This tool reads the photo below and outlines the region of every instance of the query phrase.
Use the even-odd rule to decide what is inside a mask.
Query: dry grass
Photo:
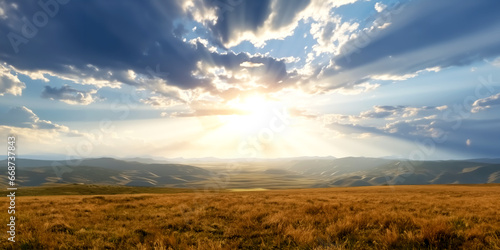
[[[17,242],[13,245],[7,242],[5,236],[1,239],[0,248],[5,249],[178,249],[406,249],[500,249],[500,185],[456,186],[444,186],[415,186],[377,187],[339,188],[277,191],[197,194],[152,194],[81,196],[56,196],[18,197]],[[7,222],[7,212],[0,214],[1,221]]]

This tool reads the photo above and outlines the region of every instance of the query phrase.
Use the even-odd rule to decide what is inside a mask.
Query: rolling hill
[[[288,168],[321,181],[317,186],[325,187],[338,186],[361,186],[384,185],[414,185],[437,184],[469,184],[492,183],[500,183],[500,164],[496,164],[470,161],[419,161],[397,160],[370,158],[358,158],[350,157],[346,158],[336,159],[329,162],[314,162],[306,161],[300,162]]]
[[[459,160],[453,161],[412,161],[393,159],[351,157],[345,158],[316,157],[265,160],[246,160],[239,162],[232,160],[226,163],[221,160],[205,162],[199,161],[188,164],[160,163],[148,163],[147,158],[140,161],[122,160],[111,158],[103,158],[85,159],[73,162],[24,159],[17,159],[17,172],[18,184],[25,186],[37,186],[54,183],[68,183],[139,186],[188,187],[202,188],[215,185],[220,189],[235,189],[258,188],[271,189],[333,187],[345,186],[403,185],[500,183],[500,164],[498,159]],[[5,165],[7,161],[3,160],[0,164]]]
[[[76,163],[64,161],[33,160],[29,159],[20,159],[16,160],[18,185],[27,186],[36,186],[53,183],[72,183],[113,185],[138,186],[171,186],[182,187],[187,183],[206,179],[210,172],[202,168],[187,165],[177,164],[148,164],[136,162],[124,161],[111,158],[99,158],[95,159],[85,159]],[[6,165],[6,161],[1,161],[0,164]]]

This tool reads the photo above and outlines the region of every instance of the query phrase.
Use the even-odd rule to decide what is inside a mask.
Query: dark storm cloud
[[[134,85],[139,83],[128,77],[127,71],[132,70],[136,73],[152,77],[151,69],[158,66],[162,73],[154,76],[163,78],[171,85],[186,89],[199,87],[210,88],[211,79],[193,76],[192,72],[196,70],[198,62],[221,63],[226,67],[239,70],[241,62],[254,60],[264,64],[263,80],[278,81],[286,75],[284,62],[262,57],[253,58],[246,55],[236,55],[232,53],[222,54],[211,52],[201,43],[193,44],[182,41],[181,37],[186,31],[182,25],[173,25],[178,20],[186,20],[179,2],[174,0],[162,1],[151,0],[147,1],[70,1],[64,5],[54,0],[42,1],[46,2],[55,3],[48,8],[53,12],[53,18],[35,1],[7,1],[5,6],[17,6],[5,10],[7,21],[0,22],[0,34],[9,34],[0,36],[0,60],[4,61],[18,69],[31,71],[44,70],[63,75],[72,74],[78,77],[121,82]],[[43,13],[47,18],[46,24],[42,25],[44,20],[39,13]],[[249,4],[256,10],[262,5]],[[35,29],[26,29],[23,35],[23,27],[30,27]],[[26,33],[33,37],[25,38]]]

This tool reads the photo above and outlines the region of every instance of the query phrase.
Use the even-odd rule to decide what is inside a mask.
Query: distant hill
[[[53,183],[71,183],[94,184],[137,186],[173,186],[182,187],[188,182],[204,180],[210,175],[210,171],[201,168],[188,165],[176,164],[148,164],[136,162],[118,160],[111,158],[98,158],[96,159],[86,159],[74,162],[24,159],[17,159],[17,183],[23,186],[36,186]],[[6,161],[1,161],[0,165],[6,165]]]
[[[478,159],[471,159],[467,161],[474,162],[488,163],[495,164],[500,164],[500,159],[498,158],[482,158]]]
[[[317,159],[299,160],[288,169],[307,175],[334,176],[351,173],[359,171],[363,171],[389,164],[395,160],[372,158],[346,157],[348,158],[332,159]]]
[[[23,186],[37,186],[56,183],[71,183],[134,186],[192,187],[202,188],[207,187],[225,189],[263,188],[268,189],[349,186],[398,185],[453,184],[467,184],[500,183],[500,159],[487,159],[444,161],[408,161],[397,159],[351,157],[344,158],[324,157],[299,157],[266,160],[260,159],[246,160],[239,162],[234,159],[227,161],[208,159],[208,162],[199,161],[186,164],[163,163],[145,158],[131,158],[124,160],[109,158],[101,158],[85,159],[73,162],[23,159],[17,159],[17,182]],[[0,165],[6,166],[6,160],[0,161]],[[4,184],[7,178],[3,175]]]
[[[301,161],[287,169],[318,179],[322,186],[358,186],[381,185],[412,185],[435,184],[468,184],[491,183],[500,183],[500,164],[496,163],[475,162],[470,160],[460,161],[411,161],[371,158],[355,158],[351,157],[325,161]],[[490,162],[496,162],[493,158]]]

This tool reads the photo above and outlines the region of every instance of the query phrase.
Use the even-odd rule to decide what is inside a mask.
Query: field
[[[139,194],[93,195],[21,196],[17,198],[17,228],[16,243],[12,244],[7,241],[5,234],[0,243],[0,249],[253,249],[500,249],[500,185],[431,185],[427,186],[395,186],[313,189],[244,192]],[[2,222],[8,222],[6,209],[0,215]],[[7,199],[2,198],[6,208]]]

